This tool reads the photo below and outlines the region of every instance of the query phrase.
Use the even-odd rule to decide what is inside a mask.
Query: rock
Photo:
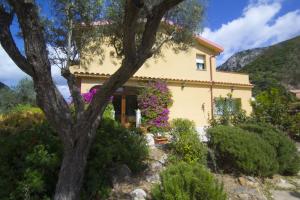
[[[246,176],[247,179],[252,182],[256,182],[255,178],[250,176]]]
[[[112,176],[112,179],[113,185],[117,184],[119,182],[123,182],[121,181],[127,180],[131,177],[132,173],[128,166],[124,164],[120,165],[118,165],[113,168],[112,168],[111,172]]]
[[[168,157],[167,154],[163,154],[161,158],[160,157],[159,161],[163,166],[165,164]]]
[[[150,174],[146,176],[146,181],[152,183],[159,183],[160,182],[160,178],[159,174]]]
[[[148,146],[153,147],[155,146],[155,142],[154,139],[153,134],[146,134],[146,139]]]
[[[295,189],[296,187],[296,186],[290,183],[286,180],[282,179],[280,179],[279,183],[276,184],[276,187],[283,189],[289,190],[290,189]]]
[[[250,199],[250,195],[248,194],[238,194],[237,197],[241,200],[249,200]]]
[[[137,188],[139,189],[136,189],[130,193],[130,194],[132,198],[132,200],[146,200],[147,195],[145,191],[143,189]]]
[[[160,171],[163,167],[162,163],[157,161],[152,163],[151,163],[149,167],[150,171],[154,171],[152,172],[156,171]]]
[[[243,186],[247,186],[247,180],[243,177],[239,177],[238,180],[239,184]]]
[[[300,198],[300,193],[298,192],[293,191],[289,191],[273,190],[275,191],[271,191],[272,195],[274,200],[299,200]]]

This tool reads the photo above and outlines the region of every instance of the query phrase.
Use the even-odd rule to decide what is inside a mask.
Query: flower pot
[[[154,138],[155,142],[155,144],[164,144],[168,143],[168,138],[162,136],[158,136]]]

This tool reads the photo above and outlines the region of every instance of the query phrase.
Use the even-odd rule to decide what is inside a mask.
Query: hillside
[[[251,49],[239,52],[230,57],[227,61],[218,67],[218,70],[225,71],[238,71],[246,65],[250,63],[263,53],[268,48],[254,48],[256,49]]]
[[[8,86],[7,86],[1,82],[0,83],[0,89],[5,88],[9,89],[8,88]]]
[[[231,58],[218,68],[219,70],[230,71],[235,71],[249,73],[251,82],[256,85],[254,89],[254,94],[258,91],[269,87],[282,85],[286,88],[291,89],[295,89],[300,88],[300,36],[294,38],[263,49],[257,49],[249,50],[235,54]],[[229,67],[231,62],[233,67]]]

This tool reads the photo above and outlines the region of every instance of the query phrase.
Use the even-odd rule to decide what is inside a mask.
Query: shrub
[[[173,103],[172,99],[172,95],[165,82],[157,81],[153,82],[149,82],[140,92],[138,96],[138,104],[141,111],[143,123],[144,124],[149,127],[150,131],[154,133],[167,130],[169,127],[168,119],[169,119],[169,108]]]
[[[175,137],[179,137],[181,133],[192,132],[196,132],[195,125],[196,124],[192,121],[187,119],[180,118],[176,118],[178,119],[173,119],[171,122],[171,134]]]
[[[4,116],[0,120],[0,189],[0,199],[13,199],[17,200],[30,199],[34,200],[39,199],[51,199],[54,192],[62,156],[62,149],[60,141],[58,137],[48,124],[40,110],[32,109],[19,111],[11,113]],[[115,164],[126,164],[134,172],[138,172],[143,169],[144,165],[143,161],[147,158],[148,152],[145,139],[135,130],[128,130],[111,120],[105,119],[98,130],[95,140],[91,147],[91,151],[88,160],[86,175],[83,184],[82,195],[82,199],[104,198],[108,195],[110,188],[110,176],[109,169]]]
[[[236,127],[224,126],[217,126],[212,128],[208,129],[208,133],[210,137],[209,146],[214,150],[218,166],[222,168],[227,171],[247,174],[251,175],[266,176],[270,176],[278,171],[278,163],[276,159],[276,153],[273,147],[267,142],[258,136],[242,129]]]
[[[7,133],[13,133],[22,131],[33,127],[44,122],[45,118],[43,113],[39,108],[33,107],[26,105],[19,105],[13,109],[10,113],[2,115],[0,123],[0,129],[2,133],[2,134]]]
[[[197,133],[194,122],[187,119],[182,119],[178,118],[180,119],[175,119],[171,122],[172,126],[171,133],[173,135],[174,139],[170,145],[173,156],[171,157],[176,163],[178,160],[182,160],[189,163],[194,162],[199,162],[206,165],[207,150],[206,146],[201,142]],[[172,161],[171,159],[170,159],[171,163]]]
[[[12,121],[12,128],[6,124],[4,129],[0,128],[1,135],[0,136],[0,178],[0,199],[7,199],[7,197],[18,200],[19,199],[43,199],[50,198],[54,191],[61,158],[61,149],[60,142],[51,127],[45,122],[30,124],[32,120],[32,115],[25,115],[29,118],[24,118],[24,113],[20,113],[20,117],[13,112],[12,116],[6,116],[4,123],[8,123],[7,119],[22,119],[22,125],[19,130]],[[0,121],[1,127],[3,127],[3,121]]]
[[[267,142],[273,146],[276,151],[277,156],[277,160],[279,164],[279,173],[285,175],[285,174],[290,175],[292,175],[297,174],[300,169],[300,159],[294,142],[286,135],[280,131],[269,125],[265,124],[242,124],[239,126],[243,129],[256,134]]]
[[[201,165],[196,163],[192,164],[188,164],[183,162],[180,162],[175,165],[171,165],[164,171],[160,174],[161,180],[161,185],[155,185],[152,191],[152,196],[154,200],[204,200],[208,199],[219,200],[226,200],[226,195],[223,190],[223,188],[214,178],[212,174],[206,169]]]

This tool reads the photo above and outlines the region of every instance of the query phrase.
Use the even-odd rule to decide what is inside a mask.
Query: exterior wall
[[[173,84],[168,85],[168,86],[172,93],[173,97],[173,105],[170,109],[170,119],[179,118],[186,118],[194,121],[197,127],[204,126],[208,125],[208,121],[211,116],[210,110],[211,112],[210,95],[210,90],[209,86],[201,85],[203,86],[195,85],[190,85],[183,88],[179,85]]]
[[[222,96],[226,97],[228,93],[232,93],[233,98],[241,98],[242,109],[246,110],[247,114],[251,113],[252,109],[250,104],[250,100],[252,95],[251,90],[252,88],[250,84],[248,75],[234,73],[220,72],[216,71],[216,53],[208,48],[195,43],[195,46],[186,51],[180,51],[175,53],[172,48],[165,46],[162,49],[163,54],[155,58],[151,58],[139,69],[135,75],[137,78],[129,80],[125,85],[130,86],[142,87],[145,81],[138,79],[139,76],[151,80],[157,78],[162,78],[166,79],[173,96],[174,103],[170,110],[170,119],[179,118],[187,118],[194,121],[198,127],[208,126],[208,120],[212,117],[211,108],[211,98],[210,87],[213,87],[213,98]],[[121,61],[114,56],[114,48],[107,46],[101,46],[105,50],[101,56],[93,56],[82,62],[80,66],[72,66],[71,72],[84,73],[79,75],[81,90],[82,93],[88,92],[93,86],[101,84],[106,78],[102,75],[108,75],[112,74],[120,67]],[[205,56],[205,61],[206,69],[202,71],[196,69],[196,55],[199,54]]]
[[[244,84],[250,84],[248,75],[237,74],[233,73],[217,72],[216,69],[216,62],[215,53],[211,50],[205,47],[195,44],[196,45],[185,51],[174,52],[174,50],[167,46],[163,46],[162,51],[162,55],[150,58],[137,72],[134,76],[139,76],[157,78],[203,81],[211,81],[210,73],[210,69],[212,69],[213,77],[212,75],[213,81]],[[80,67],[74,65],[71,69],[72,72],[85,72],[99,74],[112,74],[120,67],[121,61],[114,56],[114,49],[108,45],[101,56],[95,56],[87,58],[88,62],[83,60]],[[206,70],[196,70],[196,55],[199,54],[205,56],[205,62]]]
[[[194,121],[197,127],[202,127],[208,125],[208,120],[212,117],[211,109],[211,105],[210,86],[202,84],[188,84],[182,87],[181,83],[168,82],[168,86],[172,93],[174,102],[172,107],[170,109],[170,120],[177,118],[187,118]],[[251,97],[251,88],[231,87],[213,86],[213,98],[220,97],[226,97],[228,93],[232,93],[233,98],[241,98],[242,107],[249,115],[252,110],[250,103]],[[102,84],[105,79],[87,77],[81,79],[81,92],[84,93],[89,91],[93,86],[97,85]],[[129,86],[142,87],[145,82],[143,81],[135,81],[129,80],[124,86]]]

